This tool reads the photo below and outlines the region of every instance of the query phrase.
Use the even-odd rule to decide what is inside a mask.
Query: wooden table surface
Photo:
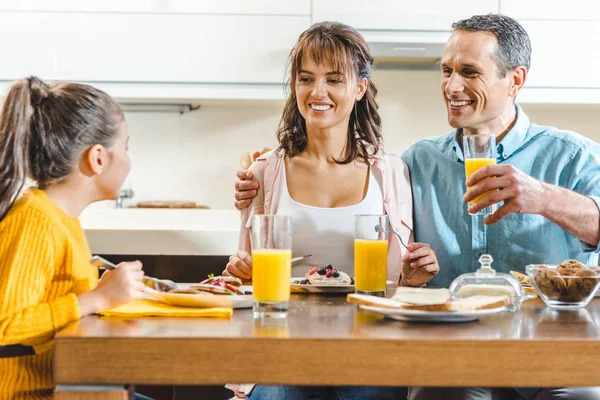
[[[540,300],[527,300],[520,311],[484,318],[477,322],[450,324],[412,323],[388,320],[346,303],[345,296],[293,295],[288,320],[266,325],[252,319],[251,310],[236,310],[232,319],[192,319],[150,318],[127,320],[113,318],[87,317],[58,334],[56,339],[55,378],[58,384],[80,385],[147,384],[190,384],[205,385],[229,382],[248,382],[276,384],[346,385],[559,387],[572,386],[600,386],[600,371],[597,367],[600,356],[600,300],[595,300],[585,309],[578,311],[556,311],[546,307]]]

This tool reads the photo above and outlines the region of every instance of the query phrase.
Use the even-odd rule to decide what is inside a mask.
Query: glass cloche
[[[487,254],[482,254],[479,259],[481,266],[476,272],[463,274],[457,277],[452,283],[449,288],[452,298],[464,298],[479,295],[506,295],[510,298],[510,303],[507,307],[510,311],[514,311],[519,308],[524,298],[525,294],[523,287],[517,279],[509,274],[496,272],[491,266],[493,259],[491,255]]]

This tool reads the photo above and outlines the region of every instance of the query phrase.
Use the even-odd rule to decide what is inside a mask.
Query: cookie
[[[566,260],[561,263],[556,269],[560,275],[565,276],[573,276],[577,274],[577,272],[586,269],[585,265],[577,260]]]
[[[531,285],[530,278],[525,274],[512,270],[508,272],[514,277],[517,278],[522,285]]]
[[[591,269],[586,268],[577,272],[576,277],[569,279],[567,286],[568,300],[573,301],[582,301],[590,295],[594,289],[598,281],[597,272]]]
[[[549,298],[549,299],[556,300],[560,299],[566,296],[567,292],[567,286],[564,280],[557,271],[540,266],[536,268],[535,278],[535,282],[541,292]]]

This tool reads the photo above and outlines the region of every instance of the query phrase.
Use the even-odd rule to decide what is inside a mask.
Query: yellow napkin
[[[135,300],[115,308],[98,313],[103,316],[118,317],[146,317],[150,316],[167,317],[204,317],[231,318],[233,312],[233,308],[194,308],[169,305],[155,300],[145,299]]]

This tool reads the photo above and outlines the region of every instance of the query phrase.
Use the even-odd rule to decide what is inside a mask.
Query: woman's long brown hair
[[[6,96],[0,115],[0,221],[5,217],[29,177],[40,188],[61,181],[70,174],[80,154],[95,143],[110,147],[116,139],[119,126],[123,120],[123,113],[119,105],[106,93],[87,85],[68,83],[49,85],[38,78],[32,76],[14,83]]]
[[[333,22],[321,22],[313,25],[301,35],[290,54],[289,63],[289,83],[290,94],[286,103],[277,135],[280,146],[288,157],[296,156],[306,149],[308,139],[305,121],[298,108],[295,86],[301,66],[303,56],[308,55],[316,64],[326,64],[358,81],[364,78],[368,80],[367,90],[362,98],[355,103],[349,122],[347,141],[342,159],[335,161],[341,164],[347,164],[357,159],[367,164],[370,155],[379,152],[382,148],[381,118],[378,112],[378,106],[375,100],[377,89],[370,79],[373,66],[373,59],[366,41],[354,28],[344,24]]]

